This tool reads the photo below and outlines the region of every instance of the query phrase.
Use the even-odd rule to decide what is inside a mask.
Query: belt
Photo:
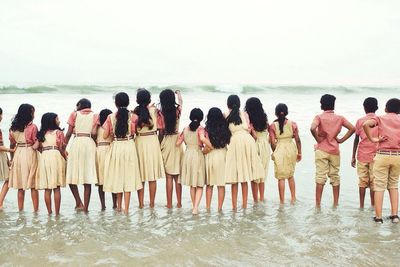
[[[400,150],[391,151],[389,150],[380,150],[376,152],[378,153],[376,154],[387,155],[391,155],[400,156]]]
[[[131,136],[127,136],[129,137],[120,138],[114,137],[114,140],[112,141],[124,141],[133,140],[133,137]]]
[[[110,144],[110,142],[101,142],[97,143],[97,146],[109,146]]]
[[[60,149],[56,146],[46,146],[42,148],[42,151],[53,150],[58,150]]]
[[[152,131],[152,132],[138,133],[138,136],[147,136],[156,135],[157,133],[157,131]]]
[[[16,146],[19,147],[28,147],[32,146],[32,144],[22,143],[17,143]]]
[[[91,137],[93,136],[89,133],[75,133],[75,137]]]

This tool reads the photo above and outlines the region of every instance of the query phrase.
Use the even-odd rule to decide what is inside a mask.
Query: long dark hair
[[[11,131],[18,131],[23,132],[25,128],[29,123],[33,121],[34,108],[32,105],[28,104],[21,104],[18,109],[17,113],[13,119],[10,127]]]
[[[256,131],[261,132],[267,129],[268,122],[267,115],[264,110],[261,101],[258,99],[260,98],[252,97],[246,101],[245,110],[249,116],[250,123],[251,123]]]
[[[153,125],[149,111],[147,107],[150,104],[151,100],[151,95],[149,91],[145,89],[140,89],[137,91],[136,100],[138,106],[135,108],[134,113],[138,115],[138,120],[137,125],[138,123],[139,128],[142,128],[144,126],[152,127]]]
[[[201,109],[197,108],[195,108],[191,110],[190,117],[191,122],[189,125],[190,130],[192,131],[196,131],[200,125],[200,123],[203,119],[204,115]]]
[[[79,111],[87,108],[91,108],[91,103],[88,99],[84,98],[83,98],[79,100],[76,105],[77,109],[77,111]]]
[[[112,114],[112,111],[108,109],[104,109],[100,111],[99,116],[99,120],[101,127],[104,124],[107,119],[108,115]]]
[[[284,122],[285,124],[286,117],[288,114],[288,108],[286,104],[281,103],[277,105],[275,109],[275,114],[277,117],[276,121],[280,124],[279,125],[280,134],[283,134]]]
[[[231,108],[231,111],[227,118],[226,119],[228,123],[232,123],[235,125],[240,125],[242,122],[240,115],[240,98],[236,95],[230,95],[227,100],[227,105],[230,110]]]
[[[224,117],[222,112],[219,108],[213,107],[208,111],[206,125],[206,130],[208,134],[210,141],[214,148],[224,148],[230,142],[231,134],[228,123]]]
[[[116,116],[115,135],[118,138],[122,138],[126,137],[129,127],[128,123],[129,117],[129,112],[127,108],[129,104],[129,96],[125,92],[121,92],[115,95],[115,104],[118,109]]]
[[[57,114],[50,112],[43,114],[43,115],[41,119],[41,126],[40,130],[37,134],[37,137],[40,142],[44,142],[45,140],[45,135],[47,131],[52,130],[62,130],[56,122],[56,118],[59,116]]]
[[[178,117],[177,111],[179,105],[176,104],[175,99],[175,93],[170,89],[165,89],[159,95],[161,107],[161,113],[163,114],[165,125],[165,133],[168,134],[172,134],[176,132],[176,124]]]

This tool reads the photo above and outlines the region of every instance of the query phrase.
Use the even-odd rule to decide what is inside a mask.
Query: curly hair
[[[25,128],[29,123],[33,121],[33,117],[34,113],[35,110],[33,106],[29,104],[21,104],[19,107],[17,114],[15,116],[12,121],[10,129],[12,131],[18,131],[23,132]]]
[[[130,102],[128,94],[127,95],[125,92],[121,92],[115,95],[115,104],[118,109],[116,115],[115,136],[118,138],[124,138],[127,136],[129,127],[128,123],[129,119],[129,111],[127,108]]]
[[[134,113],[138,115],[138,121],[137,123],[139,128],[141,128],[144,126],[152,127],[154,125],[153,124],[149,111],[147,107],[150,104],[151,100],[151,95],[149,91],[145,89],[138,89],[136,97],[136,101],[138,105],[134,110]]]
[[[165,133],[168,134],[173,134],[175,133],[177,129],[176,130],[177,119],[179,118],[178,109],[179,105],[177,103],[176,105],[175,94],[171,89],[165,89],[159,95],[161,107],[161,112],[164,118],[165,124]]]
[[[288,108],[286,104],[281,103],[277,105],[275,109],[275,114],[277,117],[278,118],[274,121],[279,123],[279,126],[280,134],[283,134],[284,122],[285,124],[286,117],[288,114]]]
[[[205,128],[208,134],[210,141],[214,148],[224,148],[230,142],[231,134],[228,123],[224,117],[222,112],[219,108],[213,107],[208,111],[206,124]]]
[[[246,101],[245,110],[249,116],[250,123],[251,123],[256,131],[261,132],[266,130],[268,126],[268,122],[267,115],[264,110],[261,102],[258,98],[254,97],[251,97]]]
[[[192,131],[196,131],[200,125],[200,123],[203,119],[204,115],[201,109],[197,108],[195,108],[191,110],[190,117],[191,122],[189,125],[190,130]]]
[[[56,122],[56,118],[59,116],[57,114],[49,112],[44,114],[43,115],[41,119],[41,127],[37,134],[37,137],[40,142],[44,142],[45,140],[45,135],[47,131],[52,130],[62,130]]]
[[[230,110],[231,108],[231,111],[227,118],[226,119],[228,123],[232,123],[235,125],[240,125],[242,122],[240,115],[240,98],[236,95],[230,95],[227,100],[227,105]]]

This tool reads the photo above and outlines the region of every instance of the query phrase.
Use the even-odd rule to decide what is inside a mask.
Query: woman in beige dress
[[[124,212],[128,215],[131,193],[142,189],[142,183],[140,177],[139,167],[137,153],[134,141],[134,137],[137,119],[137,116],[128,110],[129,102],[129,97],[125,92],[120,92],[115,97],[115,104],[119,111],[109,115],[106,121],[103,125],[104,130],[103,137],[105,139],[112,138],[111,148],[106,156],[104,171],[104,184],[103,188],[105,192],[115,193],[117,196],[117,205],[116,210],[120,212],[122,209],[122,199],[124,196]]]
[[[138,191],[139,205],[140,209],[144,207],[144,192],[145,182],[149,183],[150,204],[150,208],[153,208],[155,203],[156,190],[157,186],[157,180],[165,175],[164,164],[157,132],[157,118],[158,110],[152,105],[150,105],[151,101],[151,93],[145,89],[139,89],[136,97],[136,101],[138,105],[133,112],[138,116],[137,126],[136,128],[137,136],[135,142],[139,160],[139,167],[143,188]]]
[[[264,172],[263,177],[257,180],[252,181],[251,183],[254,202],[260,201],[264,201],[265,183],[265,179],[268,174],[269,164],[271,155],[271,151],[270,147],[268,129],[268,121],[267,116],[259,99],[255,97],[251,97],[246,101],[245,110],[249,117],[251,133],[254,138],[256,142],[257,150],[260,157]]]
[[[301,160],[301,143],[296,123],[286,118],[288,114],[288,107],[284,104],[278,104],[275,109],[275,115],[278,117],[270,127],[271,146],[273,151],[272,158],[274,162],[275,172],[275,176],[278,181],[278,186],[280,199],[280,203],[284,204],[285,184],[285,180],[288,180],[289,187],[291,192],[291,204],[294,204],[296,200],[294,175],[296,163]],[[292,142],[294,138],[295,142]]]
[[[182,188],[179,179],[183,154],[183,150],[182,145],[176,147],[176,142],[178,138],[179,125],[182,108],[182,97],[180,91],[178,90],[174,92],[170,89],[165,89],[159,94],[161,110],[159,111],[158,122],[159,135],[161,140],[161,149],[166,175],[166,184],[167,208],[172,208],[173,183],[175,182],[175,187],[177,202],[177,208],[181,207]],[[178,97],[178,104],[176,104],[175,95]]]
[[[230,142],[231,134],[228,124],[223,115],[222,111],[218,108],[215,107],[210,109],[207,115],[207,118],[204,138],[201,139],[205,146],[203,150],[205,154],[207,188],[206,189],[206,208],[210,210],[214,185],[218,187],[218,211],[222,210],[225,194],[225,170],[227,146]]]
[[[90,201],[91,189],[92,184],[97,184],[98,180],[96,170],[96,145],[94,140],[97,132],[98,120],[98,115],[91,110],[91,102],[87,99],[83,98],[77,102],[77,111],[72,112],[69,118],[68,123],[69,127],[66,136],[66,143],[67,145],[72,134],[75,134],[68,152],[68,158],[66,174],[66,181],[70,188],[76,203],[75,209],[82,210],[87,213]],[[84,185],[84,200],[83,205],[80,197],[77,185]]]
[[[226,117],[232,136],[227,150],[225,171],[226,179],[226,183],[232,184],[232,206],[235,211],[237,208],[237,203],[238,185],[240,182],[242,189],[242,200],[243,198],[242,208],[247,208],[248,186],[248,182],[251,181],[260,179],[265,175],[262,167],[261,160],[258,154],[255,142],[249,131],[249,122],[247,114],[241,111],[240,110],[240,98],[236,95],[228,96],[227,105],[230,111]]]
[[[205,169],[205,159],[202,150],[203,145],[200,139],[204,139],[204,128],[199,125],[203,119],[203,113],[199,108],[194,108],[190,114],[190,118],[191,122],[188,127],[185,127],[178,139],[176,145],[179,146],[185,141],[186,147],[182,163],[181,180],[182,185],[190,186],[190,190],[193,207],[192,214],[197,216],[198,212],[198,207],[202,197],[203,188],[206,184]]]
[[[11,153],[11,164],[9,182],[9,187],[11,188],[18,189],[18,207],[21,212],[24,207],[25,190],[31,189],[31,194],[34,212],[37,212],[39,207],[39,199],[38,192],[35,187],[35,182],[38,159],[37,151],[32,148],[37,139],[36,135],[38,130],[36,125],[32,123],[35,110],[33,106],[29,104],[21,104],[18,111],[11,124],[10,132],[9,136],[11,149],[12,148],[16,147],[15,153]]]
[[[57,114],[53,113],[46,113],[42,116],[41,123],[41,128],[37,135],[38,139],[34,145],[34,148],[42,152],[39,158],[38,167],[36,178],[36,189],[41,190],[45,190],[44,199],[49,215],[52,214],[51,195],[54,191],[54,197],[55,215],[59,215],[60,210],[61,196],[60,187],[65,187],[66,183],[65,176],[65,138],[62,130],[59,126],[59,120]]]

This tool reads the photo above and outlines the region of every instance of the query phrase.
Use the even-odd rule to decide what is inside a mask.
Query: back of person
[[[199,128],[195,131],[191,131],[188,127],[184,129],[184,139],[186,146],[187,149],[191,149],[200,150],[199,141],[199,136],[198,132],[200,128]]]
[[[94,117],[94,113],[93,112],[85,114],[80,113],[82,112],[77,112],[75,124],[75,133],[78,134],[90,134],[92,130],[93,126]]]
[[[355,128],[356,128],[356,132],[355,133],[359,136],[361,140],[358,145],[357,160],[361,162],[366,163],[372,162],[377,150],[377,144],[370,141],[366,135],[365,131],[363,129],[363,125],[367,120],[377,118],[376,114],[374,113],[368,113],[367,115],[357,120]],[[378,135],[378,127],[373,127],[371,131],[372,136],[377,137]]]
[[[393,113],[388,113],[378,117],[378,130],[379,136],[384,136],[388,139],[378,144],[378,150],[400,151],[400,115]]]
[[[279,130],[279,122],[274,122],[275,129],[278,129],[274,132],[276,133],[276,138],[278,142],[277,144],[278,146],[279,142],[291,142],[294,136],[293,125],[292,121],[288,120],[287,120],[283,128],[283,132],[282,134]]]
[[[323,132],[326,133],[326,138],[320,143],[316,145],[316,149],[318,149],[331,154],[339,154],[339,145],[336,138],[341,131],[343,125],[345,120],[343,116],[336,115],[333,111],[325,111],[321,114],[316,116],[315,121],[317,121],[319,126],[318,127],[318,131],[319,133]]]
[[[142,129],[141,127],[140,129],[138,126],[137,131],[139,134],[142,133],[154,132],[157,131],[157,109],[153,106],[152,106],[148,108],[150,116],[151,120],[150,118],[151,125],[143,125]]]
[[[232,135],[239,133],[242,133],[247,132],[248,134],[248,125],[245,118],[244,114],[241,110],[240,113],[240,117],[242,122],[238,125],[233,124],[235,123],[230,123],[229,126],[230,132],[231,130]]]

